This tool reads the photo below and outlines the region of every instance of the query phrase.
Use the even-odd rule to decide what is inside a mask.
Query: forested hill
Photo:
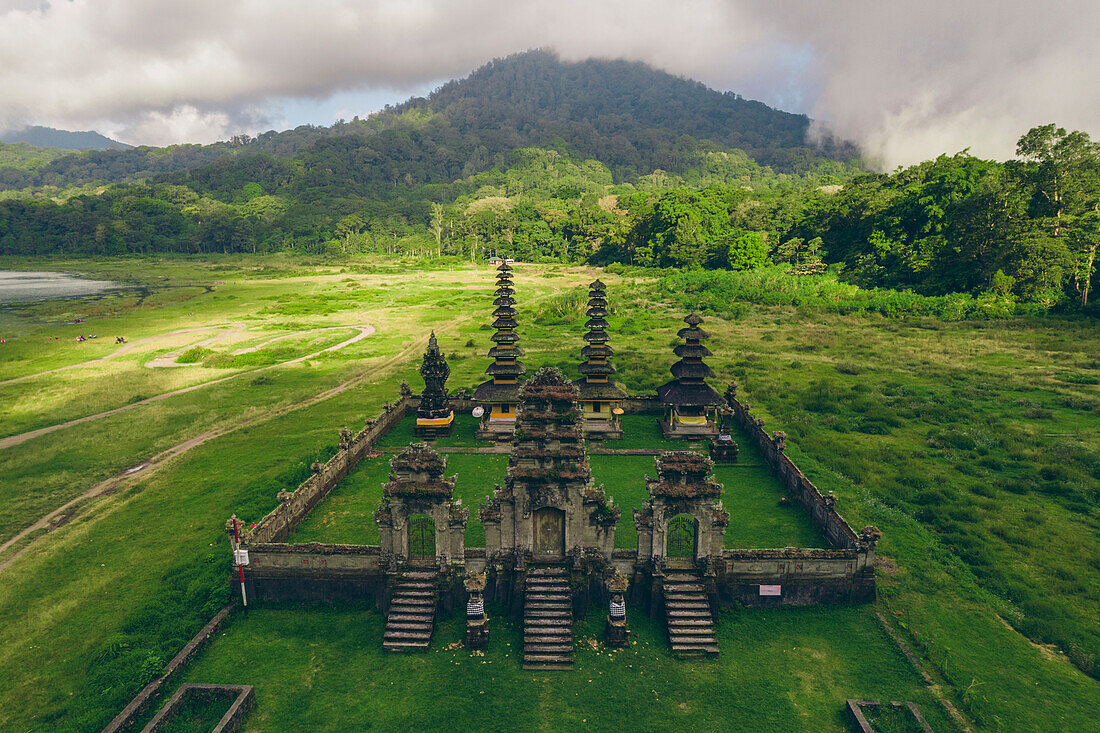
[[[24,144],[38,147],[68,150],[85,150],[126,149],[130,146],[107,137],[95,131],[71,131],[39,126],[28,126],[18,130],[0,132],[0,142],[11,144]]]
[[[659,169],[680,173],[685,164],[677,144],[685,136],[743,150],[760,163],[785,171],[803,170],[808,162],[826,155],[840,159],[856,158],[857,150],[849,144],[833,144],[825,149],[807,144],[808,117],[775,110],[760,102],[745,100],[738,94],[713,91],[700,82],[677,77],[636,62],[594,59],[566,64],[550,52],[532,51],[493,61],[462,80],[449,82],[426,99],[413,99],[393,110],[398,114],[412,110],[427,110],[442,116],[463,133],[495,131],[511,140],[508,147],[558,147],[563,143],[578,157],[598,159],[625,178]]]
[[[823,162],[855,159],[857,152],[851,145],[810,146],[805,140],[808,118],[773,109],[637,63],[601,60],[565,63],[549,52],[532,51],[493,61],[462,80],[449,82],[426,99],[413,99],[363,120],[341,121],[329,127],[304,126],[283,132],[270,131],[253,138],[242,136],[218,144],[92,151],[59,157],[34,169],[0,167],[0,190],[47,185],[61,187],[148,180],[218,162],[216,169],[224,172],[234,164],[221,158],[242,153],[279,157],[328,158],[332,150],[372,170],[358,172],[361,183],[383,181],[400,168],[399,179],[410,173],[413,183],[445,183],[501,165],[509,152],[524,147],[555,148],[575,158],[600,160],[621,180],[629,181],[658,169],[680,175],[699,165],[700,151],[740,149],[761,164],[781,172],[800,173],[819,168]],[[255,167],[255,159],[243,163],[245,168]]]

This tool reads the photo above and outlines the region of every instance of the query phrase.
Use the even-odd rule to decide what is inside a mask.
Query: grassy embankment
[[[228,381],[44,436],[0,452],[6,479],[0,525],[5,537],[98,482],[198,433],[249,424],[195,448],[77,513],[72,522],[33,543],[4,573],[0,602],[0,676],[10,682],[0,694],[0,725],[11,730],[87,730],[103,725],[225,598],[223,521],[231,511],[255,518],[271,507],[278,487],[295,485],[311,460],[336,444],[335,428],[373,416],[403,376],[415,385],[415,353],[393,361],[412,339],[449,322],[443,347],[454,354],[452,385],[474,385],[485,365],[484,309],[490,273],[427,271],[410,274],[387,265],[317,266],[286,260],[219,259],[157,262],[168,286],[138,304],[136,296],[116,295],[88,303],[43,304],[0,314],[0,325],[28,341],[4,351],[0,366],[6,379],[82,361],[97,353],[47,338],[106,328],[57,325],[76,314],[107,318],[131,339],[194,325],[246,321],[274,334],[310,326],[374,324],[379,332],[342,352]],[[875,523],[884,531],[880,607],[939,671],[948,692],[988,730],[1087,730],[1100,703],[1097,687],[1054,648],[1038,648],[1008,624],[1042,638],[1049,632],[1085,667],[1096,649],[1097,547],[1095,487],[1096,338],[1089,323],[1051,319],[949,324],[824,314],[805,308],[750,308],[735,321],[708,321],[718,374],[736,373],[754,410],[788,433],[791,454],[822,488],[834,490],[852,524]],[[694,674],[743,680],[738,696],[757,683],[767,693],[721,710],[735,724],[754,712],[809,701],[800,726],[773,717],[780,729],[821,730],[835,724],[842,698],[859,691],[860,652],[884,641],[870,612],[835,609],[762,615],[766,623],[749,627],[723,622],[724,663]],[[254,730],[339,718],[338,680],[315,687],[308,706],[283,696],[291,666],[357,648],[349,667],[368,669],[378,652],[377,616],[320,609],[296,612],[271,609],[228,628],[235,645],[215,644],[192,672],[237,669],[238,646],[272,649],[267,671],[253,666],[249,681],[262,686]],[[621,379],[640,392],[664,381],[678,314],[638,287],[609,280],[618,311],[612,319]],[[523,323],[527,364],[561,363],[561,343],[579,343],[583,320],[572,288]],[[785,669],[762,675],[774,658],[740,665],[731,654],[744,632],[761,647],[793,643],[787,618],[808,640],[836,627],[835,651],[793,659]],[[156,380],[137,358],[69,386],[70,392],[42,409],[62,410],[94,393],[108,410],[133,394],[102,388],[113,379]],[[576,678],[542,696],[548,720],[600,715],[611,695],[566,694]],[[592,277],[525,266],[520,271],[521,306]],[[437,708],[458,715],[508,704],[507,685]],[[687,686],[679,710],[709,710],[714,686]],[[634,668],[615,664],[603,674],[614,689],[637,687]],[[423,686],[440,676],[430,657],[406,660]],[[131,260],[74,265],[104,275],[137,269]],[[901,659],[887,644],[869,656],[879,669],[896,669]],[[302,406],[310,396],[355,379],[353,387],[318,404]],[[215,367],[189,366],[176,379],[206,380]],[[632,620],[658,653],[665,648],[634,612]],[[149,357],[187,344],[149,342]],[[219,280],[214,292],[187,286],[188,280]],[[602,479],[627,513],[625,491]],[[881,695],[921,694],[908,683]],[[24,424],[48,423],[30,407]],[[836,613],[852,613],[853,623],[837,625]]]

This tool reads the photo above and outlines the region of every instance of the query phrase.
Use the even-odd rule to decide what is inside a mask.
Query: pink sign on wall
[[[762,585],[759,586],[759,596],[781,596],[781,585]]]

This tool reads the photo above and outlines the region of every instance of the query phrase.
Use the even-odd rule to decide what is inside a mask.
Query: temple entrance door
[[[666,556],[672,558],[684,558],[694,560],[696,555],[697,521],[691,514],[678,514],[670,519],[667,527]]]
[[[537,556],[551,556],[559,559],[564,558],[565,551],[564,544],[564,524],[565,516],[564,511],[550,507],[546,507],[536,510],[533,515],[534,533],[534,541],[533,554]]]
[[[436,535],[434,519],[425,514],[414,514],[409,517],[408,523],[409,533],[409,562],[423,564],[427,563],[434,564],[436,557]]]

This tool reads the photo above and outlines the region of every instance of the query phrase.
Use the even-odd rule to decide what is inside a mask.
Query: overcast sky
[[[791,111],[807,113],[838,135],[857,141],[889,167],[971,147],[973,153],[998,159],[1013,156],[1015,140],[1031,126],[1053,121],[1100,137],[1100,1],[1058,0],[1042,3],[1017,0],[839,0],[555,0],[308,0],[76,0],[72,1],[0,0],[0,128],[39,124],[75,130],[94,129],[134,145],[214,141],[242,131],[255,132],[366,114],[464,75],[491,58],[535,47],[554,48],[567,60],[596,56],[635,59]]]

